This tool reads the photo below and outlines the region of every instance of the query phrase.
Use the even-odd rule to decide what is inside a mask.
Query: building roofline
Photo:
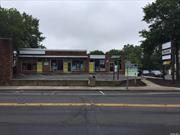
[[[64,51],[68,52],[66,51],[79,52],[87,52],[87,50],[80,50],[66,49],[49,49],[35,48],[20,48],[17,50],[22,51]]]
[[[19,57],[26,58],[88,58],[88,56],[87,55],[79,56],[72,55],[70,56],[65,55],[61,56],[55,55],[57,56],[51,55],[19,55]]]

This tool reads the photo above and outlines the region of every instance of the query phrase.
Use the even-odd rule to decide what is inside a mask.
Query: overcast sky
[[[144,15],[142,9],[146,4],[150,3],[155,0],[43,0],[35,0],[31,1],[25,0],[1,0],[1,6],[7,8],[17,8],[20,12],[25,12],[32,15],[40,20],[40,30],[46,38],[43,43],[47,48],[52,49],[85,49],[89,51],[98,49],[105,51],[112,49],[120,49],[126,44],[132,44],[139,45],[142,38],[140,38],[138,32],[142,30],[147,28],[147,24],[141,21]]]

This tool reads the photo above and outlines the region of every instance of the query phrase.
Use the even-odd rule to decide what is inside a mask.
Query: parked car
[[[151,76],[158,77],[163,77],[163,73],[159,70],[153,70],[150,72]]]
[[[150,71],[148,70],[143,70],[142,73],[142,75],[147,76],[149,76],[150,75]]]

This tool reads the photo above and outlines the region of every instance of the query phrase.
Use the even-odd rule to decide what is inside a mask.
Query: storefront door
[[[72,72],[71,71],[71,61],[64,61],[63,65],[63,69],[64,73]]]
[[[114,70],[114,63],[112,61],[110,64],[110,72],[113,72]]]
[[[42,62],[37,62],[37,73],[42,73],[43,69],[43,67]]]

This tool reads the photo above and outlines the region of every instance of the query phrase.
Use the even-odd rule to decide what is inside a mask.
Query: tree
[[[113,55],[121,55],[122,53],[122,51],[120,50],[115,49],[112,49],[106,53],[112,56]]]
[[[139,65],[139,67],[142,67],[141,54],[142,56],[142,48],[140,46],[136,46],[128,44],[126,45],[124,45],[123,50],[125,57],[126,60],[131,61],[131,63],[133,63]]]
[[[144,52],[145,53],[152,54],[155,48],[157,47],[161,48],[159,47],[164,43],[168,41],[172,41],[173,42],[174,50],[175,53],[177,58],[176,61],[176,69],[180,70],[179,69],[178,55],[179,45],[179,41],[180,39],[178,38],[180,35],[180,0],[156,0],[156,1],[150,4],[146,5],[143,9],[143,10],[145,14],[143,21],[144,21],[149,24],[149,30],[144,30],[140,32],[141,36],[146,39],[143,42],[142,40],[142,45]],[[179,72],[176,72],[177,79],[180,79]]]
[[[13,8],[10,9],[0,8],[0,37],[3,38],[12,38],[14,49],[20,48],[24,48],[28,47],[35,48],[39,47],[44,48],[44,46],[40,43],[45,39],[42,35],[42,34],[39,30],[39,21],[37,18],[33,18],[32,16],[25,13],[23,13],[21,14],[20,12]]]
[[[93,51],[92,51],[88,54],[95,55],[104,55],[104,52],[99,50],[95,50]]]

